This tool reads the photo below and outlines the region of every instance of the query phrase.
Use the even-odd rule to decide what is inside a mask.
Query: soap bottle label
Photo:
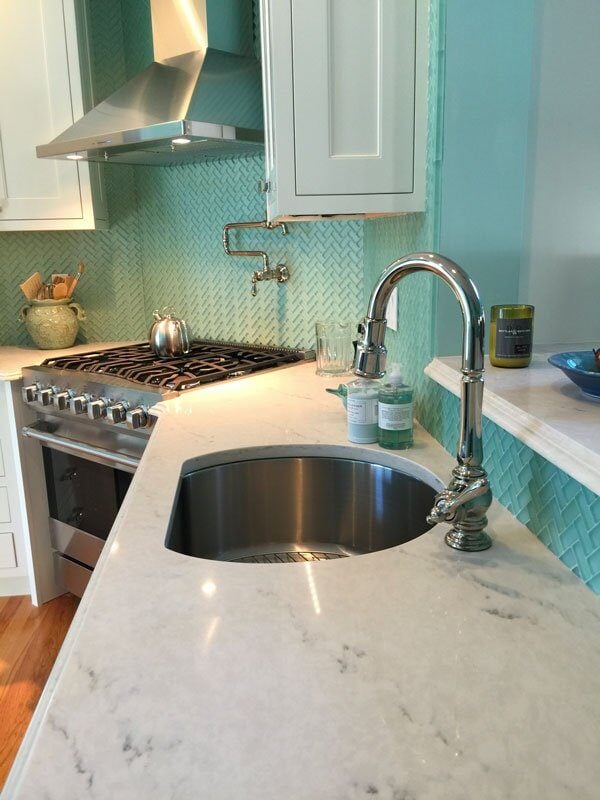
[[[378,412],[379,417],[378,422],[379,428],[386,430],[408,430],[412,428],[413,412],[413,403],[395,404],[389,404],[379,401]]]
[[[531,355],[532,345],[532,328],[533,320],[530,318],[517,318],[513,319],[508,318],[497,320],[496,325],[495,355],[499,358],[526,358]]]
[[[376,424],[378,419],[378,402],[377,397],[371,398],[355,398],[349,395],[347,401],[347,417],[349,423],[360,424]]]

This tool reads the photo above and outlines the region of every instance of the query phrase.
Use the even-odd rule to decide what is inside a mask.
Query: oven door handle
[[[38,428],[34,425],[22,427],[22,435],[28,438],[35,439],[51,448],[70,454],[78,455],[82,457],[113,468],[120,468],[128,472],[135,472],[140,462],[139,458],[66,438]]]

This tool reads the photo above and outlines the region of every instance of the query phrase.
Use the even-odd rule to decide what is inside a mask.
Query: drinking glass
[[[353,326],[351,322],[325,321],[316,321],[316,354],[317,366],[316,373],[322,376],[349,374],[352,364],[354,355],[352,342]]]

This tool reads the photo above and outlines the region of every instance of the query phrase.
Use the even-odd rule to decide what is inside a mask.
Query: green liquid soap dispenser
[[[409,449],[413,444],[413,389],[404,383],[401,365],[397,364],[392,364],[388,373],[379,389],[378,398],[378,443],[382,448],[398,450]]]

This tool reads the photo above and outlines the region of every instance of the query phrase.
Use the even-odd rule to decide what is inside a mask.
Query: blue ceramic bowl
[[[594,352],[590,351],[574,351],[555,354],[548,358],[549,362],[563,371],[580,389],[586,397],[600,401],[600,367],[595,360]]]

